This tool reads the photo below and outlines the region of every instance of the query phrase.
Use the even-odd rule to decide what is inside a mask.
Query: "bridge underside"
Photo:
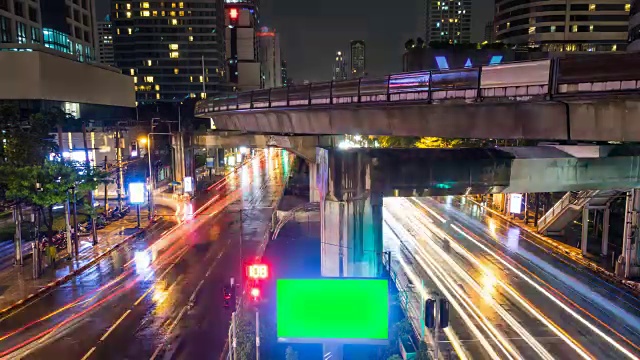
[[[231,130],[260,134],[315,135],[363,134],[372,135],[425,136],[456,138],[521,139],[575,141],[640,141],[640,122],[636,121],[640,116],[640,101],[636,95],[621,99],[614,98],[574,101],[451,103],[429,104],[422,102],[409,102],[400,104],[364,105],[355,104],[308,108],[260,109],[209,113],[200,117],[213,118],[218,129]]]
[[[636,188],[640,185],[640,149],[632,147],[608,147],[586,146],[592,150],[597,149],[587,158],[580,158],[554,147],[537,147],[474,149],[359,149],[344,151],[328,149],[330,174],[334,174],[338,179],[328,179],[333,183],[340,183],[345,176],[350,177],[354,172],[367,174],[371,193],[383,196],[426,196],[497,193],[556,192]]]

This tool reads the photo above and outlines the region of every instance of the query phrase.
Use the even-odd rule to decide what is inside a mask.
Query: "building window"
[[[170,50],[177,50],[179,49],[179,45],[177,44],[170,44],[169,47]]]
[[[554,25],[550,26],[550,32],[556,32],[556,27],[557,26]]]
[[[155,90],[158,91],[160,91],[160,85],[156,84],[155,86]]]
[[[149,7],[149,2],[142,2],[141,4],[141,8],[146,9],[150,8]]]
[[[153,17],[157,17],[158,16],[158,12],[154,10],[153,12],[152,10],[152,15]]]
[[[577,32],[578,30],[578,25],[572,25],[571,27],[571,31],[573,32]]]
[[[172,25],[177,25],[178,24],[177,19],[172,19],[171,22]]]
[[[145,11],[141,11],[141,16],[145,17],[149,17],[150,15],[150,11],[146,10]]]
[[[31,27],[31,42],[35,44],[40,44],[41,42],[41,40],[40,29],[35,27]]]
[[[595,26],[591,25],[589,27],[589,32],[593,32],[594,27]]]
[[[589,11],[596,11],[596,4],[589,4]]]
[[[70,54],[72,53],[70,46],[70,43],[68,35],[56,30],[45,28],[43,29],[44,39],[43,37],[45,47],[47,47],[59,51]]]
[[[154,77],[152,76],[145,76],[144,79],[145,82],[153,83],[154,81]]]
[[[15,1],[14,4],[14,12],[17,16],[24,17],[24,4],[20,1]]]
[[[29,20],[33,22],[38,22],[38,11],[36,8],[29,6],[28,15],[29,13]]]
[[[179,74],[179,69],[178,68],[174,68],[174,74]]]
[[[135,69],[130,69],[130,75],[133,76],[135,75]]]
[[[184,3],[182,2],[179,3],[179,8],[184,8]]]
[[[27,33],[26,26],[23,22],[16,21],[16,28],[17,42],[20,44],[26,44],[27,42]]]
[[[8,18],[1,16],[0,17],[0,43],[7,43],[12,42],[12,39],[10,23]]]
[[[131,11],[127,11],[126,13],[126,17],[129,18],[131,18],[132,14],[132,13]]]
[[[3,10],[8,11],[9,9],[9,4],[8,0],[0,0],[0,9]]]
[[[189,36],[189,40],[190,42],[194,41],[194,37],[193,36]]]
[[[131,9],[131,4],[129,3],[126,4],[126,9],[129,10]]]
[[[128,28],[127,30],[129,35],[132,35],[132,28]]]
[[[170,58],[179,58],[179,52],[177,51],[174,51],[170,52]]]
[[[625,4],[625,11],[628,12],[630,11],[630,4]]]

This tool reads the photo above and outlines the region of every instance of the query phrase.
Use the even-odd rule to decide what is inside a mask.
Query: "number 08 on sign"
[[[251,264],[246,266],[246,274],[249,279],[256,280],[264,280],[268,278],[269,274],[269,270],[267,265],[265,264]]]

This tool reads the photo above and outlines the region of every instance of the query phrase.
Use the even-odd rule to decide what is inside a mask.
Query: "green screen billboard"
[[[277,279],[277,335],[280,342],[314,343],[329,342],[337,342],[353,344],[386,344],[388,340],[389,315],[388,292],[388,280],[376,279],[325,278],[321,279]]]

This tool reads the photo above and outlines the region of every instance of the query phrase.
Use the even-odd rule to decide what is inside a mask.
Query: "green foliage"
[[[298,353],[290,346],[289,345],[286,349],[285,354],[285,359],[288,360],[298,360]]]
[[[416,360],[431,360],[431,356],[429,354],[428,346],[425,341],[420,341],[420,342],[417,353],[416,354]]]
[[[378,136],[377,139],[381,148],[410,148],[415,147],[415,143],[421,138],[417,137],[413,137],[391,136]]]

